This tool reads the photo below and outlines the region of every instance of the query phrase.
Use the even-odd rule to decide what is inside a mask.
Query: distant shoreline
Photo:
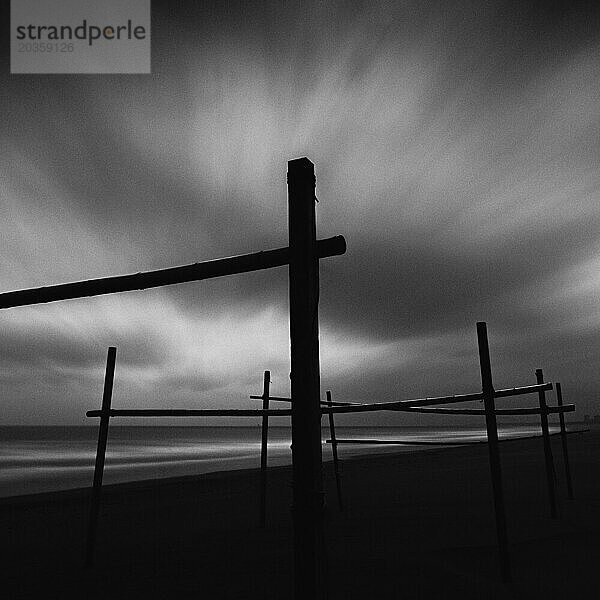
[[[10,598],[124,598],[149,600],[169,598],[237,598],[275,600],[291,598],[293,536],[290,513],[292,504],[291,466],[269,469],[266,529],[258,526],[259,470],[247,469],[106,486],[104,490],[94,569],[82,570],[89,506],[89,488],[0,499],[0,527],[10,535],[2,567],[9,575],[2,591]],[[342,459],[342,489],[347,510],[339,512],[331,464],[324,465],[325,529],[332,600],[360,600],[368,597],[466,600],[509,597],[499,575],[487,447],[482,445]],[[595,541],[600,530],[599,478],[589,476],[600,455],[600,434],[593,432],[568,438],[576,499],[567,500],[560,440],[553,441],[560,519],[549,519],[543,452],[539,440],[522,440],[500,447],[514,581],[510,597],[548,600],[592,597],[600,551]]]
[[[484,422],[476,423],[474,419],[472,423],[448,424],[415,425],[411,424],[385,425],[368,424],[364,425],[341,424],[338,426],[348,429],[363,429],[367,428],[394,429],[400,428],[423,429],[448,429],[466,427],[478,427],[485,428]],[[115,424],[111,423],[109,428],[159,428],[172,429],[205,428],[211,429],[220,428],[230,429],[235,428],[244,428],[261,429],[261,424],[233,425],[199,425],[195,424],[185,425],[171,425]],[[36,428],[75,429],[98,429],[98,425],[67,425],[59,424],[45,425],[38,424],[34,425],[0,425],[0,432],[4,429],[31,429]],[[539,421],[512,421],[498,420],[499,427],[531,427],[539,425]],[[600,424],[583,421],[573,421],[567,420],[566,426],[583,426],[600,429]],[[269,429],[291,429],[291,425],[285,425],[269,424]],[[321,429],[328,429],[328,425],[323,424]],[[551,422],[550,426],[559,424]]]
[[[199,478],[223,477],[227,474],[257,472],[260,450],[258,443],[260,428],[247,428],[255,438],[252,455],[232,456],[226,451],[217,457],[213,451],[212,458],[202,458],[202,454],[188,456],[175,453],[172,458],[167,455],[162,466],[152,457],[149,462],[135,452],[130,457],[131,462],[123,462],[124,448],[119,446],[119,440],[114,440],[116,456],[110,457],[105,474],[105,490],[125,488],[130,489],[189,481]],[[63,428],[52,429],[36,428],[40,441],[51,440],[50,452],[57,453],[56,448],[76,439],[85,441],[88,448],[88,459],[71,466],[70,475],[64,475],[61,483],[57,483],[56,474],[53,470],[39,471],[40,466],[30,461],[34,474],[28,474],[27,468],[20,467],[22,474],[21,479],[10,479],[10,463],[4,473],[5,478],[0,489],[0,505],[23,501],[42,502],[44,497],[69,499],[71,494],[78,496],[89,493],[93,476],[93,458],[96,443],[94,433],[87,428],[76,428],[80,435],[65,440]],[[427,452],[446,452],[474,444],[467,435],[464,443],[450,436],[446,443],[430,444],[419,439],[432,437],[428,434],[415,436],[414,443],[410,442],[411,430],[418,434],[426,432],[431,428],[406,427],[407,438],[397,428],[344,428],[344,429],[363,433],[363,439],[371,433],[367,441],[340,445],[340,461],[344,462],[397,455]],[[269,470],[291,468],[290,436],[288,428],[278,428],[279,437],[271,441],[269,456]],[[501,445],[514,445],[529,439],[541,439],[541,435],[536,434],[517,437],[505,436],[501,437]],[[323,464],[328,465],[332,459],[331,443],[325,443],[329,431],[323,430]],[[372,442],[374,431],[381,431],[385,441],[385,432],[396,431],[390,441]],[[146,441],[152,446],[161,434],[156,440],[141,438],[132,440],[132,446],[143,448]],[[176,434],[170,439],[162,440],[172,453],[170,442],[176,446],[178,442]],[[137,427],[132,428],[138,431],[160,429],[171,431],[170,427],[156,428]],[[31,438],[19,435],[17,430],[13,440],[29,439],[36,440],[33,434]],[[202,440],[192,441],[192,447],[203,447]],[[572,433],[582,433],[590,430],[570,428]],[[479,438],[476,445],[485,447],[485,440]],[[449,433],[448,429],[437,428],[442,435]],[[394,444],[393,439],[404,439],[405,443]],[[347,430],[344,438],[353,437]],[[282,430],[285,446],[282,452]],[[554,427],[553,440],[558,435]],[[200,427],[201,432],[212,428]],[[207,445],[211,446],[211,440],[207,440]],[[57,468],[62,463],[54,463]],[[183,427],[184,432],[191,428]],[[121,427],[126,432],[129,428]],[[63,463],[65,469],[69,464]]]

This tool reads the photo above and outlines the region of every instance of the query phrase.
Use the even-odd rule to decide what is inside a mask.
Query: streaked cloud
[[[286,160],[306,154],[316,163],[320,237],[344,233],[349,253],[321,263],[322,386],[349,400],[371,395],[384,398],[468,391],[478,384],[474,321],[488,320],[498,382],[508,385],[527,383],[540,365],[588,412],[596,410],[594,357],[599,353],[596,267],[600,259],[599,226],[600,43],[596,11],[573,4],[498,2],[242,3],[154,4],[153,76],[60,77],[4,76],[0,182],[3,290],[158,268],[287,244]],[[5,311],[0,314],[6,422],[81,422],[82,409],[97,403],[107,345],[119,346],[117,390],[123,404],[202,406],[248,406],[247,395],[259,390],[261,370],[271,369],[278,394],[288,389],[287,274],[279,270],[152,291]]]

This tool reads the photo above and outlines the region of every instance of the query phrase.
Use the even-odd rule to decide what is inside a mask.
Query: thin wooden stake
[[[510,563],[504,498],[503,493],[501,467],[498,443],[498,432],[495,411],[495,399],[492,376],[486,322],[477,322],[477,330],[482,388],[484,399],[489,457],[493,490],[500,563],[503,581],[511,581]]]
[[[294,560],[294,600],[320,600],[324,592],[323,531],[323,503],[320,392],[319,348],[318,327],[319,268],[316,250],[315,185],[314,164],[305,158],[288,161],[289,269],[292,424]]]
[[[540,417],[542,433],[545,461],[545,465],[551,517],[556,519],[557,515],[556,498],[554,481],[555,477],[555,471],[550,439],[547,406],[545,398],[545,392],[542,390],[538,392],[540,412]],[[544,383],[544,378],[542,369],[536,369],[536,375],[537,383]]]
[[[333,459],[335,477],[336,481],[338,503],[340,511],[344,510],[342,495],[341,482],[338,455],[338,447],[335,429],[334,414],[330,412],[328,416],[329,418],[329,425]],[[327,400],[327,404],[329,407],[333,406],[330,390],[326,392]]]
[[[268,430],[269,418],[267,413],[262,418],[261,465],[260,514],[259,524],[262,529],[266,526],[266,498],[267,476],[267,463],[268,441]],[[263,393],[262,398],[263,402],[262,406],[263,410],[269,410],[270,371],[265,371],[263,381]]]
[[[100,506],[103,475],[110,417],[110,413],[116,356],[116,347],[109,347],[108,351],[103,393],[102,404],[102,415],[100,421],[94,475],[92,495],[88,526],[87,546],[85,564],[86,567],[91,567],[93,563],[96,537]]]
[[[559,413],[560,429],[566,478],[569,500],[574,498],[571,475],[568,451],[567,436],[564,413]],[[559,407],[563,406],[561,383],[557,381],[556,386],[557,403]]]

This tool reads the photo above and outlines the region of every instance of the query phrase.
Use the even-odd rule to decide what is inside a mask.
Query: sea
[[[177,427],[113,426],[109,431],[104,478],[105,484],[193,475],[221,471],[258,468],[260,464],[261,427]],[[76,427],[64,426],[9,427],[0,427],[0,497],[20,496],[53,491],[90,487],[93,480],[98,428],[86,426]],[[367,443],[344,443],[337,446],[340,460],[359,455],[422,451],[430,448],[485,441],[485,429],[474,427],[336,427],[336,437],[341,440],[401,440],[408,443],[401,445],[382,445]],[[291,429],[287,427],[269,427],[268,464],[272,466],[291,464]],[[500,439],[540,435],[540,425],[501,425],[499,431]],[[332,454],[328,428],[323,427],[323,460],[331,460]]]

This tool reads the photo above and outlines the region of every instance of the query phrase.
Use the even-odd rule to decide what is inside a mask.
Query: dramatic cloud
[[[153,75],[132,76],[10,76],[5,48],[1,102],[0,209],[2,291],[169,266],[287,245],[286,162],[306,155],[316,164],[319,237],[344,234],[349,253],[321,262],[322,385],[340,399],[389,399],[476,390],[479,385],[475,321],[488,320],[496,384],[509,386],[532,382],[534,369],[541,366],[585,412],[598,411],[596,393],[600,380],[595,367],[600,353],[600,159],[600,39],[598,14],[573,3],[482,2],[264,2],[216,3],[153,2]],[[99,404],[107,345],[118,345],[115,403],[125,406],[249,406],[248,394],[260,391],[262,370],[272,370],[276,394],[290,390],[286,269],[143,292],[0,311],[0,381],[5,399],[2,423],[82,422],[85,409]]]

